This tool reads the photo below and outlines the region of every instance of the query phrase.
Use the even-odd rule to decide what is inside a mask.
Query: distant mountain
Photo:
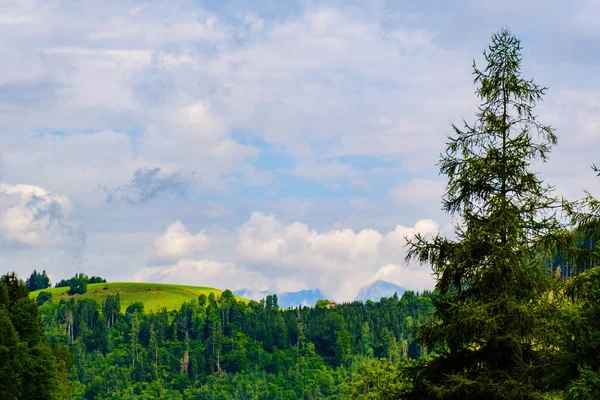
[[[314,306],[318,300],[325,299],[325,296],[321,293],[320,289],[314,289],[310,290],[303,290],[296,292],[289,292],[278,294],[278,303],[279,307],[285,309],[290,307],[305,306]]]
[[[404,293],[406,289],[400,286],[394,284],[390,282],[379,280],[377,280],[372,283],[368,285],[362,287],[359,291],[357,295],[356,300],[365,302],[366,300],[379,301],[383,297],[392,297],[396,292],[400,296]]]
[[[311,290],[302,290],[295,292],[289,292],[277,293],[278,303],[280,308],[285,309],[290,307],[307,306],[314,306],[318,300],[326,298],[319,289],[313,289]],[[233,291],[234,294],[240,297],[257,301],[264,298],[268,295],[275,294],[267,290],[262,291],[245,288]]]

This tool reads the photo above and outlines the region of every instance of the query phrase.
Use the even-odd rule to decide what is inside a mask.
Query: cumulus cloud
[[[113,188],[125,184],[124,180],[133,175],[134,171],[142,167],[134,156],[131,140],[125,132],[118,132],[111,130],[97,130],[84,134],[72,134],[60,131],[52,134],[49,129],[38,135],[29,135],[20,131],[8,130],[7,134],[0,135],[0,142],[9,140],[0,153],[0,161],[5,179],[18,182],[43,182],[43,186],[68,196],[73,202],[90,203],[104,203],[96,191],[99,186]]]
[[[271,216],[256,212],[251,215],[250,220],[241,227],[239,232],[238,255],[245,261],[259,265],[273,262],[283,269],[294,270],[301,265],[308,270],[319,271],[323,264],[328,264],[330,269],[334,271],[344,271],[348,264],[370,263],[377,257],[377,246],[382,236],[374,230],[364,230],[356,234],[351,230],[341,230],[328,232],[320,234],[313,230],[309,230],[308,226],[298,222],[286,225]]]
[[[413,237],[417,234],[430,238],[440,233],[440,227],[436,222],[430,219],[418,220],[414,227],[408,227],[401,225],[397,225],[394,230],[387,233],[382,239],[380,249],[380,258],[386,263],[398,262],[398,255],[402,254],[403,258],[405,253],[404,248],[407,243],[406,239]],[[447,226],[442,233],[445,233],[448,228]]]
[[[99,188],[104,191],[106,195],[105,202],[122,201],[134,205],[148,202],[155,199],[162,193],[167,193],[181,196],[185,194],[186,184],[180,174],[176,172],[169,174],[161,173],[161,168],[157,167],[153,169],[141,168],[136,170],[131,181],[128,185],[118,187],[112,190],[102,187]]]
[[[66,196],[50,192],[38,186],[20,184],[14,185],[0,182],[0,238],[7,243],[34,247],[59,245],[63,244],[70,245],[74,251],[79,251],[85,244],[86,240],[83,232],[70,218],[72,207],[71,203]]]
[[[205,251],[209,248],[210,241],[208,236],[204,232],[200,232],[194,235],[189,232],[183,223],[176,221],[168,226],[166,232],[157,238],[154,242],[153,254],[152,258],[155,262],[166,263],[173,262],[196,255]]]
[[[421,290],[433,287],[434,281],[428,267],[404,262],[406,239],[418,233],[428,236],[444,233],[447,228],[441,230],[434,220],[420,220],[412,227],[397,225],[395,229],[384,234],[374,229],[366,229],[356,232],[350,229],[336,229],[319,232],[300,222],[285,223],[270,215],[254,211],[247,222],[238,228],[235,244],[236,254],[226,253],[221,255],[230,260],[226,262],[215,261],[208,249],[209,239],[201,232],[192,236],[181,222],[177,221],[168,227],[166,232],[155,240],[150,265],[139,270],[133,277],[137,280],[145,280],[178,283],[194,283],[232,289],[246,288],[260,290],[267,288],[273,292],[295,291],[307,288],[319,288],[332,299],[343,301],[353,300],[360,287],[377,279],[384,279],[413,290]],[[151,266],[159,262],[166,265]]]
[[[254,170],[251,165],[251,161],[255,159],[260,152],[258,148],[251,144],[243,144],[232,138],[222,117],[207,102],[192,102],[169,112],[164,121],[158,121],[149,127],[139,141],[139,149],[149,163],[153,160],[174,169],[183,170],[193,174],[193,182],[202,189],[208,191],[227,191],[232,184],[251,185],[256,182]]]
[[[417,233],[433,235],[439,233],[439,226],[432,220],[421,220],[412,228],[399,225],[392,231],[385,235],[373,229],[367,229],[357,232],[347,229],[329,231],[320,233],[299,222],[286,224],[271,216],[256,212],[251,215],[250,220],[241,226],[238,232],[238,262],[275,280],[279,285],[279,290],[297,290],[303,288],[320,288],[331,297],[341,300],[352,300],[360,287],[365,283],[386,276],[396,283],[411,289],[423,289],[431,286],[432,282],[427,267],[404,265],[406,236],[410,237]],[[392,261],[396,264],[395,268],[388,266]]]
[[[435,278],[427,268],[423,267],[416,267],[407,265],[389,264],[380,268],[369,280],[370,283],[376,280],[382,280],[392,282],[406,288],[418,291],[422,291],[425,289],[432,289],[435,285]]]

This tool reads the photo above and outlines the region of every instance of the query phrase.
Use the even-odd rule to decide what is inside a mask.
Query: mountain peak
[[[384,297],[392,297],[396,293],[400,296],[404,293],[406,289],[402,287],[387,281],[381,280],[377,280],[362,287],[359,291],[356,297],[356,300],[364,302],[368,300],[377,301]]]

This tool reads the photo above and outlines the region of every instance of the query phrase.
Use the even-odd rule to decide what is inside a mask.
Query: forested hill
[[[102,303],[90,298],[49,300],[39,307],[45,326],[46,335],[50,343],[64,343],[71,348],[74,355],[74,368],[70,376],[74,384],[73,398],[102,399],[263,399],[330,398],[353,399],[372,386],[373,382],[364,382],[360,371],[382,369],[372,379],[390,380],[391,363],[422,356],[426,352],[417,345],[413,332],[415,324],[425,319],[433,309],[431,293],[418,294],[408,291],[401,297],[387,298],[367,304],[359,302],[335,305],[322,302],[314,308],[279,309],[275,295],[260,301],[238,301],[231,291],[227,290],[220,295],[202,293],[195,299],[182,305],[179,310],[146,313],[144,303],[131,303],[123,314],[119,296],[107,295]]]

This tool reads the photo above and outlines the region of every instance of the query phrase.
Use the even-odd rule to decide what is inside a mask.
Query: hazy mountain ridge
[[[288,292],[276,293],[266,290],[257,290],[246,288],[233,291],[234,294],[240,297],[258,301],[269,295],[276,294],[278,298],[278,306],[283,309],[291,307],[306,306],[314,306],[318,300],[327,298],[319,289],[305,289],[295,292]]]
[[[278,306],[283,309],[291,307],[306,306],[314,306],[318,300],[329,298],[319,289],[305,289],[295,292],[286,292],[278,293],[267,290],[258,290],[247,288],[241,288],[232,292],[237,296],[248,299],[259,301],[269,295],[276,294],[278,298]],[[404,293],[406,289],[400,286],[387,281],[378,280],[362,287],[356,295],[355,300],[364,302],[367,300],[378,301],[384,297],[391,297],[396,293],[400,296]]]
[[[362,301],[364,302],[368,300],[377,301],[384,297],[392,297],[396,292],[399,297],[407,290],[402,287],[387,281],[377,280],[372,283],[368,285],[363,286],[359,291],[356,297],[356,301]]]

